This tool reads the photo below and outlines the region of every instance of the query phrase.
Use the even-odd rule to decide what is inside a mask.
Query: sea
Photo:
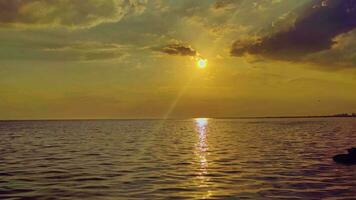
[[[356,166],[345,166],[333,162],[332,157],[337,154],[345,153],[348,148],[356,145],[356,118],[306,118],[284,119],[220,119],[198,118],[177,120],[90,120],[0,121],[0,199],[108,199],[112,200],[147,199],[334,199],[356,199]]]

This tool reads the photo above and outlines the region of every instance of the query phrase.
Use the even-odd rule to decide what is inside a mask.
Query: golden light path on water
[[[209,163],[207,158],[208,152],[208,143],[207,139],[208,123],[209,119],[207,118],[196,118],[195,121],[196,130],[198,134],[198,139],[196,144],[195,153],[199,162],[199,166],[198,173],[197,177],[196,177],[199,183],[198,183],[200,187],[208,188],[209,187],[208,183],[210,178],[207,176],[208,172],[208,167]],[[206,199],[208,198],[212,195],[212,191],[211,190],[207,190],[207,192],[203,195],[202,199]]]

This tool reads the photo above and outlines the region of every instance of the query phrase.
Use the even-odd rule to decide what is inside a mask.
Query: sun
[[[205,59],[199,58],[197,61],[197,66],[202,69],[205,68],[206,68],[207,64],[207,60]]]

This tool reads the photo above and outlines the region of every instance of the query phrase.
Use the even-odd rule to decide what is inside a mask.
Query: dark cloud
[[[356,54],[353,52],[356,52],[356,30],[346,34],[343,34],[334,39],[335,43],[331,49],[312,54],[307,56],[307,60],[315,63],[319,63],[323,65],[325,67],[323,68],[328,67],[332,70],[332,66],[337,65],[341,67],[355,67],[356,65]]]
[[[287,30],[278,32],[268,36],[266,36],[252,42],[241,41],[237,41],[232,45],[231,54],[234,56],[241,56],[246,53],[265,57],[273,59],[293,61],[299,61],[305,59],[308,55],[332,49],[335,44],[335,37],[345,33],[347,33],[356,28],[356,0],[317,0],[307,6],[298,13],[298,17],[294,25]]]
[[[158,49],[161,52],[171,55],[189,56],[196,56],[198,52],[191,47],[187,45],[185,45],[181,43],[176,43],[174,44],[170,44],[162,48]]]
[[[73,28],[81,28],[90,27],[107,22],[116,22],[126,15],[133,12],[141,12],[145,6],[146,0],[74,0],[76,1],[70,0],[0,0],[0,26],[17,27],[40,27],[57,26]]]

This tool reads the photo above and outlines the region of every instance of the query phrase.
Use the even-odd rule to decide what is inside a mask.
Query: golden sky
[[[350,0],[145,0],[0,0],[0,119],[55,119],[110,118],[149,118],[216,117],[306,115],[322,115],[356,111],[356,0]],[[208,61],[206,68],[199,68],[196,62],[200,59]]]

